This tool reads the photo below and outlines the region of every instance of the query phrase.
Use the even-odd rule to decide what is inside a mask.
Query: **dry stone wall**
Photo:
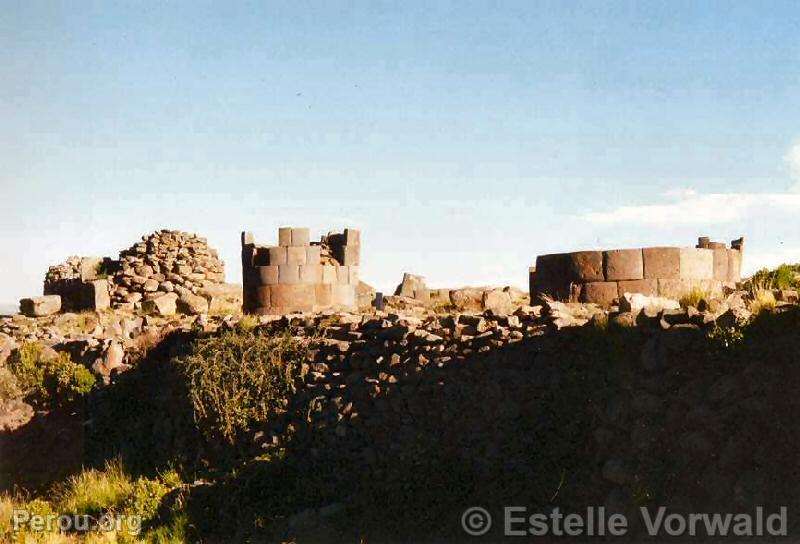
[[[343,233],[331,233],[321,238],[320,242],[311,242],[308,228],[281,227],[278,233],[278,246],[257,245],[252,233],[243,231],[241,239],[244,301],[243,306],[244,312],[266,315],[280,315],[295,312],[306,312],[328,310],[351,310],[357,307],[356,290],[359,284],[360,244],[360,231],[346,228]]]
[[[733,240],[729,249],[724,243],[712,242],[703,236],[694,248],[682,247],[656,247],[599,251],[582,251],[570,253],[544,255],[537,257],[536,266],[529,271],[531,299],[535,299],[544,295],[560,300],[566,300],[596,303],[607,307],[611,305],[625,293],[640,293],[645,295],[678,298],[698,288],[712,295],[720,295],[724,286],[733,286],[741,280],[741,270],[743,247],[743,239]]]
[[[104,310],[110,308],[128,310],[140,310],[161,315],[170,315],[178,311],[190,314],[206,313],[216,302],[231,298],[228,287],[224,285],[224,264],[219,258],[217,251],[209,247],[205,238],[181,231],[164,229],[151,233],[129,248],[120,252],[118,261],[105,257],[71,257],[63,263],[49,268],[44,280],[44,295],[61,297],[60,311]],[[52,303],[45,306],[26,304],[27,313],[35,313],[37,307],[54,308]]]

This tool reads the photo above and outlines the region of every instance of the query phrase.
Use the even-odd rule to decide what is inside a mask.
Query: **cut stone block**
[[[652,247],[642,249],[643,258],[644,279],[678,279],[680,276],[680,248],[662,247]]]
[[[620,281],[618,291],[620,298],[626,293],[636,293],[648,296],[658,296],[658,280],[654,279],[644,279],[642,280],[628,280]]]
[[[355,290],[354,286],[344,285],[332,285],[332,307],[338,309],[350,309],[354,307],[356,303]]]
[[[110,308],[111,302],[109,293],[108,282],[104,279],[84,282],[81,291],[81,307],[88,310],[101,311]]]
[[[337,279],[336,284],[341,285],[348,285],[349,279],[349,266],[336,266],[337,275]]]
[[[736,282],[741,281],[741,264],[742,260],[741,255],[741,251],[732,249],[728,251],[728,268],[727,281]]]
[[[623,249],[621,250],[610,250],[604,252],[605,278],[607,281],[630,280],[644,279],[643,258],[643,254],[641,249]]]
[[[269,247],[269,261],[267,264],[274,266],[276,266],[288,264],[288,248],[282,246],[278,247]]]
[[[305,247],[296,246],[292,246],[287,248],[287,264],[303,265],[306,264],[306,260],[307,254]]]
[[[698,248],[680,248],[680,279],[695,279],[710,280],[713,276],[713,250]]]
[[[292,228],[288,227],[280,227],[278,230],[278,236],[279,246],[283,247],[287,247],[292,245]]]
[[[252,260],[253,266],[263,266],[271,264],[271,256],[270,252],[272,248],[264,246],[260,246],[256,245],[253,249],[253,258]],[[181,274],[184,275],[189,275],[187,274]]]
[[[317,284],[315,287],[315,310],[323,310],[331,307],[332,303],[332,285],[328,284]]]
[[[292,311],[312,311],[315,301],[315,295],[316,291],[314,285],[293,284],[295,285],[278,284],[280,285],[270,286],[271,306],[276,307],[288,308]]]
[[[316,245],[311,245],[306,247],[306,264],[312,265],[320,263],[321,255],[320,246]]]
[[[712,248],[713,256],[713,272],[712,279],[720,281],[726,281],[728,278],[728,250],[724,246],[720,248]]]
[[[292,264],[288,264],[284,265],[279,265],[279,284],[299,284],[300,282],[299,271],[300,265]]]
[[[360,264],[360,246],[356,245],[349,245],[345,246],[341,246],[341,248],[337,260],[339,260],[340,264],[348,266],[352,265],[356,265]]]
[[[322,265],[322,284],[335,284],[337,281],[337,267],[333,265]]]
[[[356,229],[346,228],[344,231],[343,240],[344,238],[344,245],[350,246],[355,245],[360,245],[360,231]]]
[[[679,300],[682,297],[692,291],[693,287],[698,287],[702,288],[697,281],[685,279],[658,279],[658,296],[668,298]]]
[[[583,251],[568,254],[571,270],[571,275],[573,280],[581,283],[590,282],[600,282],[604,281],[603,263],[603,256],[601,251]]]
[[[58,295],[46,295],[44,296],[20,299],[20,312],[24,315],[30,317],[40,317],[52,315],[58,313],[61,309],[61,297]]]
[[[149,300],[142,301],[142,311],[147,314],[165,317],[174,315],[177,310],[177,304],[178,294],[174,293],[168,293]]]
[[[254,244],[255,243],[255,239],[253,233],[248,231],[243,231],[241,234],[241,242],[242,246]]]
[[[355,266],[349,266],[348,279],[348,284],[350,285],[357,286],[359,282],[359,267],[354,265]]]
[[[242,246],[241,257],[242,266],[246,268],[253,266],[253,259],[255,252],[255,248],[251,245],[246,246]]]
[[[569,256],[565,254],[551,254],[538,256],[536,262],[535,272],[533,276],[531,294],[533,300],[537,294],[546,295],[559,300],[566,298],[570,295],[570,269]]]
[[[582,285],[581,298],[583,302],[595,303],[607,308],[613,304],[618,295],[618,286],[617,282],[590,282]]]
[[[267,307],[271,306],[271,286],[260,286],[255,289],[255,295],[253,300],[255,307]]]
[[[258,275],[258,285],[271,285],[279,283],[279,267],[271,265],[267,266],[256,267],[255,270]]]
[[[318,264],[299,265],[299,277],[300,283],[307,284],[319,284],[322,280],[322,267]]]
[[[310,243],[310,232],[308,228],[291,228],[291,246],[300,247],[308,246]]]

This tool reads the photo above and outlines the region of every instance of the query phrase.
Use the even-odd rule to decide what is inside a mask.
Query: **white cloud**
[[[760,216],[788,213],[800,213],[800,193],[701,193],[683,189],[681,193],[671,192],[664,196],[672,197],[673,201],[664,203],[627,206],[620,206],[609,211],[588,213],[582,217],[591,223],[598,225],[627,224],[656,225],[709,225],[730,223]]]

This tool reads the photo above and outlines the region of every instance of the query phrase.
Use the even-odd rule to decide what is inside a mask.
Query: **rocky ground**
[[[153,352],[171,353],[170,338],[253,328],[267,334],[290,334],[308,348],[292,397],[266,423],[236,444],[236,451],[280,460],[275,467],[311,490],[281,500],[281,521],[270,529],[277,538],[330,532],[329,518],[341,510],[356,511],[364,528],[386,518],[375,509],[399,509],[389,534],[414,534],[412,525],[421,524],[431,535],[440,530],[423,510],[435,498],[450,513],[467,504],[500,504],[516,493],[530,504],[543,507],[564,500],[566,505],[601,504],[620,512],[655,497],[675,508],[740,508],[776,500],[796,500],[791,493],[793,464],[769,427],[799,413],[789,391],[797,380],[789,370],[797,348],[783,344],[798,328],[796,294],[785,293],[754,322],[751,310],[761,310],[747,291],[731,291],[723,298],[682,305],[670,300],[629,295],[608,311],[596,305],[548,301],[533,305],[510,289],[451,291],[448,304],[422,303],[415,297],[386,297],[386,310],[251,318],[240,314],[156,317],[117,311],[63,315],[36,319],[15,316],[0,319],[0,366],[24,343],[36,341],[90,368],[108,394],[91,406],[89,423],[60,414],[52,421],[19,398],[5,399],[0,418],[8,440],[3,443],[5,481],[15,478],[9,459],[30,474],[40,471],[42,481],[53,478],[51,461],[25,457],[39,434],[49,435],[49,451],[61,451],[63,466],[79,466],[84,452],[70,446],[83,441],[83,432],[117,437],[111,427],[125,431],[112,448],[118,455],[129,444],[137,457],[147,453],[164,460],[187,447],[180,431],[185,398],[155,373],[145,395],[137,389],[123,413],[104,408],[103,400],[112,398]],[[189,493],[188,503],[219,509],[221,497],[233,497],[265,475],[248,462],[234,476],[199,485]],[[753,321],[753,347],[740,337],[743,325]],[[545,498],[515,487],[514,481],[547,492]],[[257,523],[258,514],[238,505],[247,523]],[[784,329],[758,324],[775,318]],[[413,508],[401,499],[404,494],[415,501]],[[782,438],[794,445],[793,433]]]

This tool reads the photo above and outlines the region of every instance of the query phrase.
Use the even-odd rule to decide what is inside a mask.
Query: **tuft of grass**
[[[104,470],[86,470],[70,478],[56,493],[58,507],[65,513],[96,515],[109,510],[119,510],[131,494],[133,490],[133,483],[130,478],[123,470],[119,462],[113,461],[106,464]]]
[[[250,314],[243,314],[238,324],[239,329],[243,332],[246,333],[253,331],[259,324],[259,320],[257,316]]]
[[[765,289],[757,289],[751,293],[752,299],[749,304],[749,310],[755,315],[765,311],[770,311],[775,308],[777,301],[772,291]]]
[[[287,332],[270,335],[241,328],[234,330],[202,336],[194,341],[188,355],[176,358],[177,367],[186,379],[194,413],[194,419],[208,439],[212,440],[220,436],[232,443],[238,433],[247,429],[255,422],[265,421],[270,413],[284,411],[289,396],[295,389],[294,381],[299,372],[300,366],[307,356],[307,346]]]
[[[765,268],[758,270],[747,282],[749,290],[760,289],[787,289],[800,287],[800,264],[790,265],[785,263],[772,270]]]
[[[707,296],[706,292],[702,289],[698,287],[693,287],[690,291],[680,298],[679,302],[681,306],[685,308],[690,307],[697,307],[701,300],[705,299]]]

